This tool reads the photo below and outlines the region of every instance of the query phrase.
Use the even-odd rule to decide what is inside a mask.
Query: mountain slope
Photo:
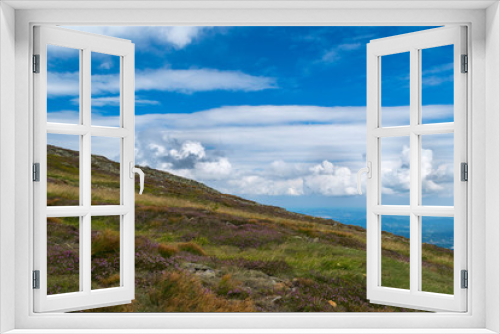
[[[223,194],[200,183],[160,171],[144,167],[146,178],[144,195],[136,195],[136,298],[132,304],[96,310],[102,312],[294,312],[308,311],[343,312],[401,311],[401,309],[371,304],[366,300],[366,269],[365,230],[360,227],[342,224],[336,221],[289,212],[281,208],[263,205],[231,195]],[[78,291],[78,218],[53,219],[48,219],[49,257],[49,293]],[[92,288],[119,286],[119,217],[92,217]],[[78,156],[76,152],[48,145],[48,205],[78,205]],[[382,282],[386,286],[406,288],[408,284],[409,272],[409,239],[383,232],[382,236],[383,272]],[[453,278],[453,251],[425,244],[423,248],[424,290],[451,293]],[[92,204],[116,204],[119,198],[119,165],[101,156],[92,156]]]

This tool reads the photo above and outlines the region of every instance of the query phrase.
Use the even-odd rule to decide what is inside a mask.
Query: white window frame
[[[134,95],[135,47],[132,41],[50,26],[34,26],[34,54],[39,55],[39,73],[33,74],[34,94],[34,141],[33,150],[35,163],[39,163],[39,182],[33,183],[34,217],[33,221],[34,235],[34,269],[40,272],[39,289],[34,289],[34,311],[39,312],[70,311],[129,303],[134,299],[135,287],[134,243],[135,237],[135,206],[133,170],[135,163],[135,104]],[[80,66],[79,124],[47,123],[47,87],[48,63],[47,48],[48,44],[78,50]],[[79,217],[79,288],[77,292],[47,295],[47,217]],[[80,204],[76,206],[47,206],[47,134],[76,135],[80,143],[79,157],[80,185]],[[93,216],[119,216],[120,250],[120,283],[118,287],[91,290],[91,233]],[[93,52],[119,57],[120,106],[119,127],[92,126],[91,115],[91,58]],[[91,205],[91,140],[100,136],[119,139],[120,173],[120,205]]]
[[[0,309],[1,331],[15,329],[15,333],[35,333],[44,329],[53,332],[76,333],[78,329],[88,329],[87,333],[100,333],[113,329],[117,332],[144,333],[148,329],[165,329],[161,332],[180,332],[182,327],[196,333],[208,328],[215,332],[248,332],[248,328],[253,328],[253,332],[325,332],[376,333],[415,333],[415,328],[424,333],[491,333],[500,331],[500,304],[499,257],[500,231],[498,224],[500,217],[500,176],[498,170],[500,159],[499,115],[500,101],[497,93],[500,89],[500,14],[497,1],[436,1],[431,2],[401,1],[397,3],[380,1],[362,2],[334,1],[330,2],[308,1],[282,2],[278,1],[225,3],[214,1],[200,3],[154,2],[121,2],[95,1],[81,2],[9,1],[0,4],[0,68],[2,72],[0,79],[0,183],[1,246],[0,251]],[[32,112],[30,62],[32,39],[31,29],[34,24],[95,25],[364,25],[431,25],[464,24],[469,28],[469,50],[471,74],[468,79],[469,91],[469,126],[470,180],[468,194],[470,200],[468,210],[471,241],[468,245],[469,261],[468,313],[402,314],[343,313],[337,314],[72,314],[34,314],[31,285],[32,205],[32,184],[30,180],[32,149]],[[119,9],[120,4],[135,9]],[[15,186],[15,199],[9,198]],[[22,8],[15,12],[9,5]],[[15,146],[11,141],[15,135]],[[102,10],[107,6],[112,10]]]
[[[467,163],[467,130],[466,126],[467,104],[467,73],[462,73],[462,55],[467,55],[466,27],[457,25],[432,29],[373,40],[367,46],[367,152],[366,157],[372,176],[367,181],[367,298],[374,303],[427,310],[439,310],[463,312],[467,309],[467,290],[461,287],[461,270],[467,270],[467,182],[461,180],[461,163]],[[446,45],[453,45],[454,98],[453,107],[454,121],[445,123],[422,124],[422,64],[422,50]],[[424,216],[433,217],[437,216],[454,218],[453,294],[434,293],[422,291],[422,220]],[[423,205],[422,200],[421,155],[422,139],[425,135],[453,133],[454,205],[450,206]],[[400,215],[409,217],[410,247],[409,290],[382,286],[382,216]],[[382,57],[409,52],[410,97],[409,106],[409,125],[383,127],[382,121],[384,111],[381,104],[382,94]],[[382,140],[389,137],[408,138],[410,153],[409,205],[384,205],[382,200],[381,163],[383,158],[381,152]]]

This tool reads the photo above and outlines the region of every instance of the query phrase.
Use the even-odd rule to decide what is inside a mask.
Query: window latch
[[[131,161],[129,164],[129,169],[130,175],[129,175],[131,179],[134,179],[135,175],[135,173],[139,174],[140,182],[140,189],[139,194],[142,194],[144,189],[144,181],[145,175],[144,173],[141,169],[134,167],[134,163]]]
[[[358,192],[361,196],[362,193],[361,186],[361,176],[363,173],[367,173],[367,178],[370,179],[371,179],[372,176],[371,161],[367,162],[367,167],[363,168],[360,169],[357,174],[357,184]]]

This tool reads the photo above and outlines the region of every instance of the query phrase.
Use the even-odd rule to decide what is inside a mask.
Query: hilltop
[[[147,167],[141,167],[146,175],[144,195],[136,195],[136,298],[131,304],[93,310],[101,312],[332,312],[408,311],[402,309],[371,304],[366,299],[366,231],[361,227],[343,224],[337,221],[294,213],[278,207],[264,205],[235,196],[221,193],[201,183]],[[73,218],[49,218],[48,223],[49,255],[49,293],[60,293],[78,290],[78,236],[78,221]],[[116,217],[95,217],[92,221],[92,233],[93,289],[119,285],[119,225]],[[48,145],[48,205],[73,205],[78,203],[78,152]],[[407,288],[409,277],[409,239],[383,232],[383,285],[394,287]],[[424,244],[423,253],[427,291],[452,293],[453,285],[453,251]],[[92,156],[92,204],[115,204],[119,196],[119,164],[101,156]],[[60,261],[61,254],[65,254],[65,261]]]

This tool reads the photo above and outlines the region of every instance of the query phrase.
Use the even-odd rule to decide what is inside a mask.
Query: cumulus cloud
[[[65,27],[67,28],[108,36],[112,36],[125,39],[129,39],[140,47],[139,49],[147,47],[154,43],[170,46],[176,49],[182,49],[195,41],[201,39],[207,32],[215,29],[215,27],[205,26],[164,26],[154,27],[132,26],[80,26],[78,27]]]
[[[325,160],[320,164],[316,165],[311,168],[312,175],[305,176],[304,179],[306,193],[311,194],[318,194],[328,196],[332,196],[353,195],[357,194],[355,180],[349,168],[335,165],[329,161]]]
[[[349,168],[335,165],[326,160],[319,164],[301,163],[288,163],[282,160],[275,160],[257,169],[253,168],[240,168],[235,170],[228,157],[221,155],[220,151],[208,150],[199,141],[181,141],[166,134],[156,136],[140,133],[136,147],[136,160],[137,164],[147,165],[167,171],[177,175],[193,179],[210,184],[210,181],[214,181],[217,188],[235,194],[272,195],[294,195],[317,194],[331,196],[356,194],[355,180]]]
[[[438,160],[434,158],[434,153],[433,149],[422,148],[421,153],[421,164],[420,168],[422,181],[422,195],[428,195],[439,194],[440,196],[449,197],[453,195],[453,161],[448,157]],[[408,195],[410,187],[410,148],[405,145],[399,153],[394,155],[383,156],[381,164],[382,188],[382,194],[391,195]],[[453,142],[446,142],[447,148],[443,147],[444,142],[437,145],[441,154],[446,154],[445,150],[452,150]]]
[[[224,192],[243,195],[277,195],[299,196],[304,195],[347,196],[356,195],[356,172],[365,165],[366,127],[364,119],[365,109],[360,107],[276,106],[229,106],[186,114],[149,114],[136,116],[136,163],[168,171],[174,174],[197,180]],[[423,140],[422,160],[423,196],[433,194],[449,194],[452,187],[452,165],[453,142],[447,136]],[[383,143],[382,183],[384,194],[396,196],[409,194],[409,144],[397,141],[390,145]],[[49,113],[51,119],[74,119],[78,114],[72,110],[58,113]],[[117,125],[117,118],[93,114],[100,124],[109,121],[110,125]],[[440,117],[438,113],[449,111],[452,106],[434,106],[434,117]],[[389,110],[397,117],[401,109],[395,107]]]
[[[220,155],[218,151],[207,150],[200,142],[191,140],[181,141],[171,137],[167,134],[160,132],[141,132],[138,136],[136,142],[136,163],[142,165],[148,165],[154,168],[165,170],[177,175],[203,181],[218,180],[231,174],[232,170],[232,165],[226,157]]]
[[[183,48],[187,45],[192,43],[196,39],[207,30],[213,29],[213,27],[187,26],[174,26],[172,27],[164,27],[160,29],[159,36],[157,36],[157,40],[162,40],[173,45],[178,49]]]

